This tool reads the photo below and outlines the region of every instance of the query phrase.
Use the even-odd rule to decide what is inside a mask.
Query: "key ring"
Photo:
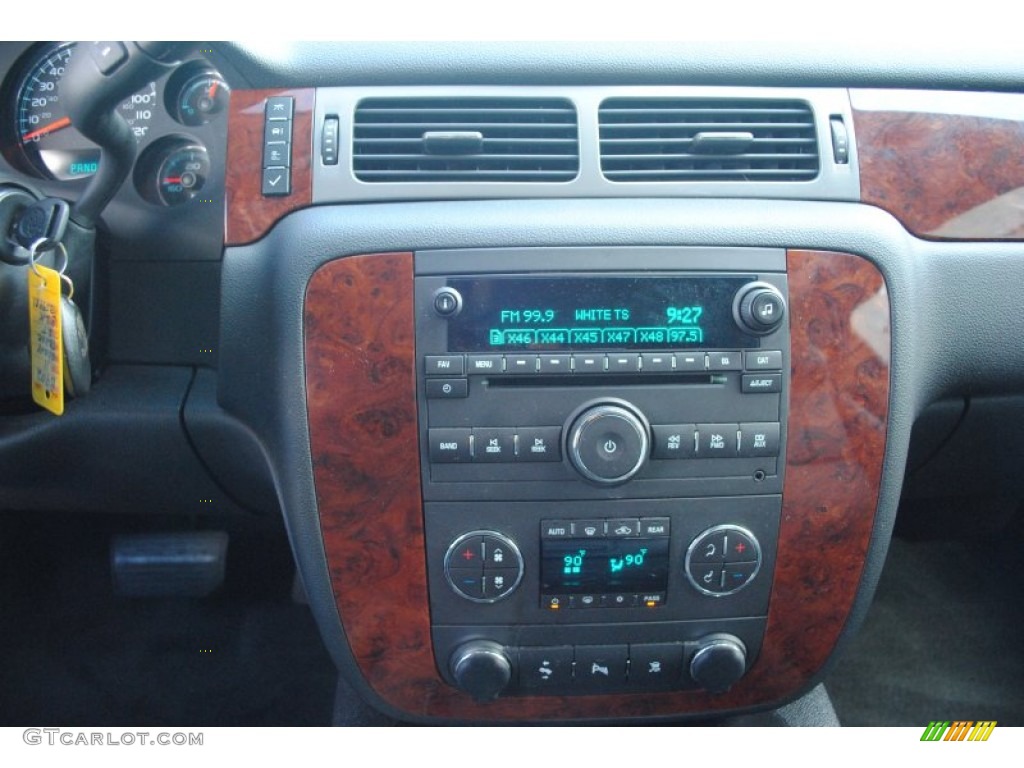
[[[42,278],[42,274],[36,269],[36,264],[41,255],[43,255],[54,249],[59,249],[63,258],[63,262],[60,268],[56,270],[63,280],[68,264],[68,253],[65,245],[61,242],[57,242],[56,246],[42,247],[53,242],[47,238],[43,237],[38,239],[32,243],[29,249],[29,260],[32,271],[39,277]],[[73,288],[70,284],[70,278],[68,278],[69,286],[73,292]]]

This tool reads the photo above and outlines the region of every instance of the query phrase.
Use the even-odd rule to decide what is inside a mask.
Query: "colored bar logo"
[[[997,724],[997,721],[953,721],[930,721],[921,737],[920,741],[987,741]]]

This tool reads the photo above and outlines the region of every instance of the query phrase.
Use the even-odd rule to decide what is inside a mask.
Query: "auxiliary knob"
[[[451,657],[449,667],[458,688],[471,695],[478,701],[487,701],[496,698],[507,686],[511,679],[512,665],[503,647],[494,641],[478,640],[465,643],[454,651]]]
[[[746,650],[741,640],[729,634],[716,634],[707,636],[700,641],[700,647],[692,658],[689,666],[691,678],[702,688],[711,693],[723,693],[733,686],[743,675],[746,669]]]
[[[786,306],[784,298],[777,288],[766,283],[752,282],[744,286],[738,291],[734,300],[734,319],[743,330],[759,335],[765,335],[777,329],[785,318]]]
[[[622,483],[634,476],[642,467],[649,453],[649,428],[643,416],[624,401],[605,401],[588,406],[576,415],[567,431],[567,453],[570,461],[576,470],[586,478],[596,483],[607,485]]]

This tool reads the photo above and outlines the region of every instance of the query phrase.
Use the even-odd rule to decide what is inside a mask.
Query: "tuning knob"
[[[465,643],[453,652],[449,665],[453,677],[459,689],[469,694],[478,701],[487,701],[496,698],[508,685],[511,679],[512,665],[503,647],[495,641],[478,640]]]
[[[598,402],[585,408],[570,420],[567,442],[569,460],[578,472],[593,482],[605,485],[621,483],[631,478],[642,468],[649,451],[649,428],[644,418],[627,403],[620,401]]]
[[[784,298],[777,288],[766,283],[754,282],[745,285],[737,293],[734,300],[734,317],[738,325],[746,331],[759,335],[765,335],[777,329],[785,318],[786,306]]]
[[[734,636],[726,634],[708,635],[700,641],[700,647],[690,661],[690,675],[699,686],[711,693],[721,693],[726,691],[742,677],[746,670],[746,649],[742,642]]]

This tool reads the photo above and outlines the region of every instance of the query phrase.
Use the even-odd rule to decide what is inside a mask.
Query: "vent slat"
[[[580,168],[576,111],[571,102],[562,99],[478,98],[444,99],[365,99],[357,105],[353,130],[353,169],[357,179],[368,182],[501,181],[569,181],[576,177]],[[426,132],[468,131],[483,135],[482,150],[479,154],[449,155],[427,153],[422,138]]]
[[[806,103],[793,100],[755,99],[621,98],[604,101],[599,110],[601,165],[605,177],[612,181],[808,181],[818,175],[820,165],[814,115]],[[697,133],[713,131],[750,133],[753,141],[738,154],[688,152]]]
[[[695,170],[669,169],[657,170],[651,170],[605,171],[604,175],[611,180],[619,181],[640,179],[645,181],[656,180],[672,181],[677,180],[744,180],[756,177],[771,177],[774,181],[781,171],[777,169],[756,169],[750,168],[730,170],[705,169]],[[787,169],[785,173],[793,176],[795,180],[804,180],[817,176],[818,168],[812,169]]]

